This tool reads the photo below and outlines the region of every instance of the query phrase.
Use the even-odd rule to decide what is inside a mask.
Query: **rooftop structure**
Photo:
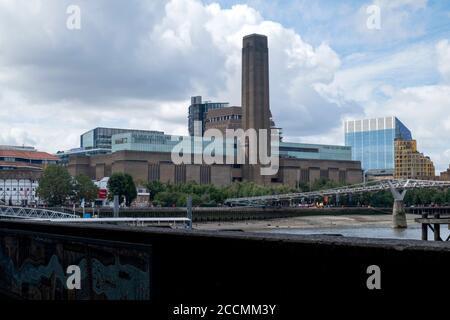
[[[312,144],[300,143],[284,142],[280,142],[279,151],[279,156],[285,157],[301,159],[334,160],[339,160],[352,161],[352,152],[351,147],[345,146],[330,145]]]
[[[9,170],[17,168],[29,168],[38,169],[48,164],[56,164],[59,158],[49,153],[36,151],[33,147],[33,149],[28,148],[24,149],[16,148],[13,147],[9,149],[5,148],[0,149],[0,170]]]
[[[216,129],[220,130],[224,135],[227,129],[234,130],[242,128],[242,108],[235,106],[229,107],[209,110],[206,116],[206,120],[205,129],[207,130],[212,129]]]
[[[209,111],[214,109],[225,108],[229,106],[229,103],[218,102],[202,101],[202,96],[191,97],[191,105],[189,106],[188,119],[188,128],[190,136],[203,136],[205,131],[206,123],[206,116]]]
[[[80,140],[80,147],[87,150],[90,149],[111,149],[111,141],[112,135],[117,134],[132,132],[136,133],[140,133],[163,134],[163,132],[155,131],[142,130],[130,129],[106,128],[102,127],[98,127],[81,135]]]

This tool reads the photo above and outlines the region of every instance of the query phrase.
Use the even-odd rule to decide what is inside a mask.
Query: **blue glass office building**
[[[400,120],[395,117],[388,117],[383,118],[345,121],[345,146],[352,146],[352,160],[361,161],[362,167],[364,171],[375,170],[394,170],[395,166],[394,161],[395,152],[394,149],[395,145],[394,143],[395,139],[412,140],[412,136],[410,131]]]

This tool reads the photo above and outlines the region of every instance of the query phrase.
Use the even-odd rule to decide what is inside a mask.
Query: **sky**
[[[444,171],[450,163],[450,1],[432,0],[351,0],[345,1],[323,0],[248,0],[0,0],[0,144],[32,145],[43,151],[53,152],[79,147],[80,134],[97,126],[158,130],[177,135],[187,134],[187,111],[191,96],[200,95],[207,100],[228,102],[232,105],[240,105],[242,37],[253,32],[268,35],[270,58],[270,99],[272,113],[277,126],[283,127],[284,141],[332,144],[344,144],[343,121],[349,119],[396,116],[410,128],[420,151],[431,157],[439,171]],[[73,11],[66,11],[73,5],[80,9],[80,28],[67,28],[68,20],[73,22]]]

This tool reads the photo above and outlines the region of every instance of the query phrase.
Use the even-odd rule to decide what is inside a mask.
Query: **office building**
[[[439,180],[444,181],[450,181],[450,167],[445,171],[441,172],[440,175]]]
[[[411,131],[396,117],[387,117],[385,118],[345,121],[345,144],[352,147],[352,159],[361,161],[363,169],[369,179],[390,179],[394,178],[399,179],[435,179],[435,170],[434,165],[430,158],[421,153],[417,149],[417,142],[412,137]]]
[[[395,117],[386,117],[383,118],[345,121],[345,145],[352,147],[352,160],[357,161],[361,161],[363,170],[367,172],[384,170],[389,175],[393,175],[395,167],[394,157],[395,153],[395,139],[408,140],[412,140],[412,136],[410,131],[400,120]]]
[[[430,158],[417,151],[417,144],[416,140],[403,140],[397,139],[395,142],[395,172],[394,177],[397,179],[435,179],[435,168],[433,163]]]
[[[206,116],[209,111],[214,109],[225,108],[229,106],[229,103],[218,102],[202,101],[202,96],[191,97],[191,105],[189,106],[188,117],[188,128],[190,136],[203,136],[205,131],[206,123]]]

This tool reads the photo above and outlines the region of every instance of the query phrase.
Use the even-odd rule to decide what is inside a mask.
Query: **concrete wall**
[[[214,185],[221,186],[225,186],[231,184],[232,180],[232,169],[230,166],[224,165],[214,165],[212,166],[211,167],[211,183]]]
[[[200,183],[200,165],[187,165],[186,168],[186,181],[189,182],[193,182]]]
[[[167,163],[161,163],[160,166],[160,181],[164,183],[174,183],[175,173],[175,167],[173,164]]]
[[[375,292],[368,290],[366,283],[368,278],[367,268],[373,264],[381,268],[381,294],[416,298],[421,295],[430,294],[433,284],[442,288],[449,287],[448,267],[450,263],[450,247],[444,243],[349,238],[325,236],[293,236],[278,234],[260,234],[233,232],[195,232],[179,230],[147,229],[140,230],[111,226],[54,224],[10,221],[0,221],[0,292],[22,298],[37,299],[139,299],[180,303],[194,302],[201,303],[213,302],[224,303],[232,298],[242,304],[251,301],[273,303],[293,301],[298,308],[299,297],[319,300],[323,306],[328,306],[327,299],[349,298],[344,292],[373,301]],[[71,264],[78,264],[86,275],[83,279],[81,292],[68,291],[64,285],[65,276],[64,271]],[[95,269],[91,266],[96,260]]]

